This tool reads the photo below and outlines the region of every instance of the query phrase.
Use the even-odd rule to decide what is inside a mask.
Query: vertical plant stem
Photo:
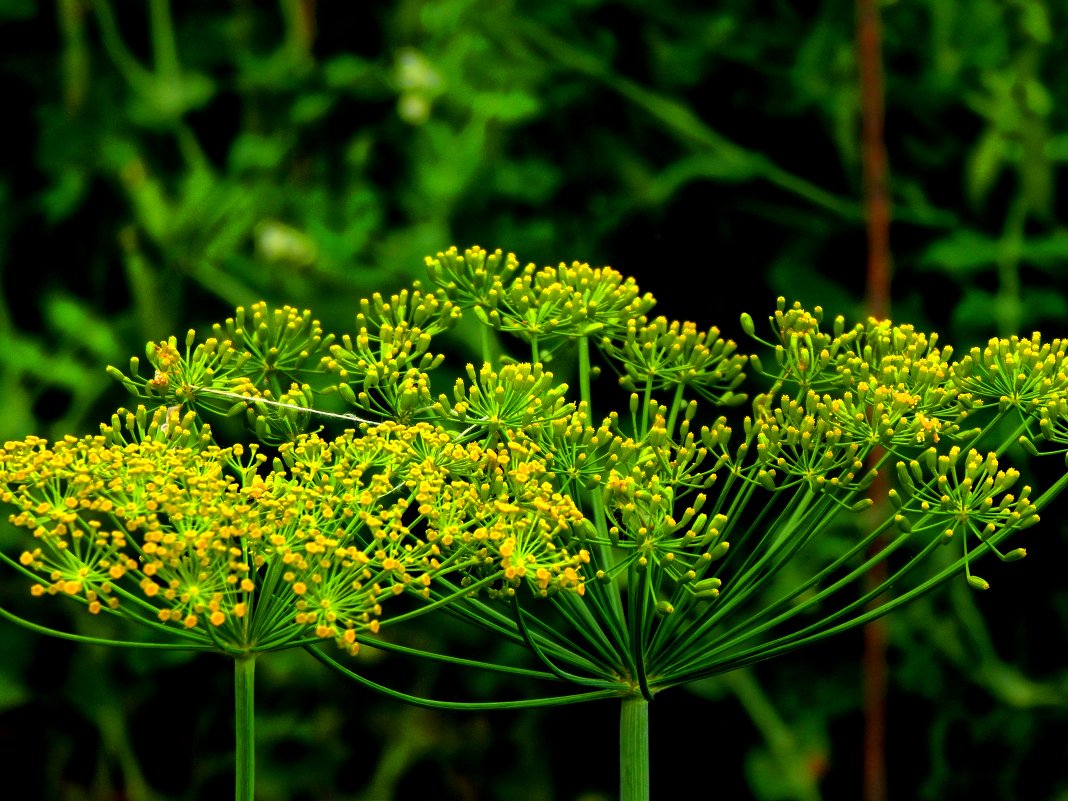
[[[491,335],[489,326],[481,324],[479,326],[480,345],[483,363],[493,364],[493,347],[491,341]]]
[[[995,318],[1000,336],[1009,336],[1018,332],[1022,308],[1019,268],[1020,255],[1025,237],[1028,205],[1027,199],[1022,190],[1013,201],[1009,209],[1001,239],[998,244],[997,269],[999,284],[995,305]]]
[[[253,801],[254,795],[255,762],[254,715],[254,681],[255,655],[246,655],[234,658],[235,701],[235,801]]]
[[[151,37],[155,68],[158,74],[172,82],[180,79],[180,67],[171,11],[169,0],[150,0],[149,4]]]
[[[878,318],[886,317],[889,312],[889,296],[891,265],[889,237],[891,216],[888,159],[884,136],[884,85],[881,52],[881,25],[877,0],[857,0],[857,39],[860,91],[863,167],[864,204],[867,231],[868,254],[867,269],[867,305],[869,313]]]
[[[623,698],[620,722],[620,801],[650,801],[649,765],[648,701],[640,695],[634,695]]]
[[[857,57],[859,69],[864,199],[868,251],[866,301],[869,314],[877,318],[889,316],[891,271],[890,228],[891,215],[888,160],[884,136],[885,105],[881,39],[881,24],[878,0],[857,0]],[[887,801],[887,782],[885,747],[887,676],[886,654],[887,638],[885,622],[879,618],[864,626],[863,684],[864,712],[863,801]],[[878,510],[886,496],[885,472],[881,474],[869,492]],[[886,562],[880,562],[866,578],[867,588],[879,586],[886,578]],[[884,544],[881,538],[872,543],[871,554],[877,554]],[[872,463],[880,457],[877,452],[872,454]],[[883,599],[874,599],[876,605]]]

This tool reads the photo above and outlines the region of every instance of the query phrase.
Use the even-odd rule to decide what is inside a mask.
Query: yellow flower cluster
[[[620,373],[619,384],[629,391],[690,389],[705,397],[722,403],[743,402],[746,396],[732,393],[744,380],[743,368],[749,363],[749,358],[736,353],[737,343],[722,338],[718,329],[714,327],[702,333],[693,322],[670,321],[661,316],[651,320],[644,316],[627,318],[625,325],[612,335],[601,338],[601,349],[609,358],[613,367]]]
[[[183,421],[161,409],[150,421],[144,411],[118,416],[100,435],[49,443],[35,437],[0,448],[0,500],[15,507],[12,523],[31,532],[36,543],[17,560],[21,569],[36,580],[33,594],[77,596],[94,614],[106,609],[143,622],[178,625],[192,640],[233,651],[284,647],[314,636],[332,639],[354,652],[360,630],[378,631],[383,601],[410,590],[427,598],[433,577],[453,572],[512,591],[524,581],[540,596],[567,589],[583,593],[586,554],[560,545],[566,531],[583,519],[572,499],[556,490],[536,444],[514,439],[493,449],[460,442],[439,426],[390,424],[349,431],[331,441],[307,434],[280,447],[281,460],[269,471],[257,447],[211,445],[209,430],[193,430],[191,414]]]

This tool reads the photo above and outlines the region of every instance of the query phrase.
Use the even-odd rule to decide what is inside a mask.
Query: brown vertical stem
[[[859,69],[864,201],[868,248],[867,271],[867,306],[870,314],[882,319],[889,314],[891,264],[889,232],[891,214],[888,181],[888,161],[884,138],[884,87],[881,54],[881,27],[877,0],[857,0],[857,49]]]
[[[859,71],[864,204],[868,245],[866,299],[868,314],[883,319],[889,315],[891,264],[889,233],[891,214],[888,180],[888,161],[884,138],[884,91],[880,18],[877,0],[857,0],[857,55]],[[886,731],[887,664],[886,657],[887,633],[884,621],[876,620],[864,627],[863,682],[864,726],[863,761],[863,801],[886,801],[887,795],[885,739]],[[886,494],[886,477],[881,475],[869,490],[878,510]],[[885,563],[881,563],[868,575],[869,587],[876,586],[886,578]],[[872,545],[873,554],[883,547],[880,540]]]

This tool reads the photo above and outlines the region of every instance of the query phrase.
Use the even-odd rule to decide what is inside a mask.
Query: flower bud
[[[1029,455],[1037,457],[1041,455],[1041,453],[1029,437],[1021,436],[1018,440],[1018,442],[1021,446]]]
[[[968,575],[967,578],[968,583],[975,589],[984,591],[989,589],[990,585],[986,580],[974,575]]]
[[[346,383],[342,383],[338,385],[338,393],[345,401],[351,405],[358,405],[356,394],[350,385]]]
[[[755,325],[751,316],[747,313],[742,313],[740,319],[742,329],[747,336],[755,337]]]

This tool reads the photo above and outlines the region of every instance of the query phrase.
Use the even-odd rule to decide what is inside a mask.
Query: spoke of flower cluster
[[[1041,488],[1024,483],[1025,459],[1068,454],[1068,344],[1039,337],[993,340],[955,360],[952,348],[911,326],[872,319],[851,325],[779,298],[765,330],[744,314],[741,326],[762,354],[744,354],[716,328],[650,314],[656,301],[618,271],[579,263],[523,267],[514,254],[452,248],[425,260],[430,284],[358,301],[352,332],[325,332],[309,312],[256,305],[213,328],[210,335],[149,344],[150,376],[108,368],[149,409],[120,415],[95,438],[9,443],[0,453],[4,496],[33,543],[11,566],[33,580],[36,594],[70,597],[97,613],[118,614],[186,647],[222,649],[238,658],[299,644],[347,677],[402,700],[442,708],[519,707],[615,697],[620,700],[624,801],[649,798],[647,718],[651,700],[667,689],[789,652],[882,615],[956,577],[980,591],[991,586],[976,570],[984,556],[1012,562],[1026,555],[1020,535],[1068,484],[1068,472]],[[542,697],[474,703],[420,697],[372,682],[316,646],[325,637],[352,651],[359,645],[547,682]],[[409,649],[374,634],[445,607],[453,616],[528,651],[524,664],[501,664]],[[450,350],[437,340],[464,317],[480,330],[481,365],[451,364],[450,379],[437,378]],[[208,417],[244,415],[250,442],[225,449],[212,443]],[[889,478],[889,504],[873,505],[869,493],[878,472]],[[391,616],[382,605],[395,595],[410,599]],[[747,395],[747,372],[760,376],[760,390]],[[862,581],[878,565],[879,583]]]

